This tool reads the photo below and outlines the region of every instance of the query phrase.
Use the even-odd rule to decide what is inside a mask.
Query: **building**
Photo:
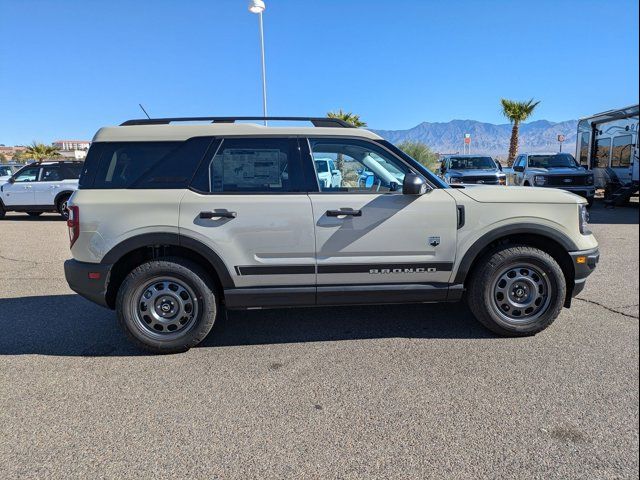
[[[89,149],[91,142],[84,140],[56,140],[51,144],[56,147],[62,151],[73,151],[77,150],[86,151]]]

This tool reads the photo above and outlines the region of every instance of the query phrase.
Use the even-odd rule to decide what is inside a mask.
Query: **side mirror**
[[[524,166],[514,166],[513,169],[514,171],[519,172],[524,172]]]
[[[445,173],[447,169],[445,164],[443,163],[440,168],[440,172],[443,174]]]
[[[421,195],[426,193],[428,189],[426,182],[421,176],[411,173],[407,173],[404,178],[402,187],[403,191],[403,194],[412,195]]]
[[[331,172],[333,176],[340,174],[340,170],[334,169],[336,170],[332,170]]]
[[[15,183],[15,179],[12,177],[10,178],[9,178],[8,182],[12,184]]]

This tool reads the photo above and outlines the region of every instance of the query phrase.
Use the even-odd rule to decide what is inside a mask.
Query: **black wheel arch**
[[[104,265],[111,265],[106,297],[107,304],[113,309],[118,290],[122,282],[129,272],[144,262],[161,257],[174,256],[190,259],[203,266],[211,276],[219,290],[220,295],[224,294],[224,289],[234,288],[235,284],[231,275],[225,264],[219,255],[209,247],[200,241],[187,236],[174,233],[147,233],[128,238],[111,249],[103,258],[100,263]]]
[[[547,226],[528,223],[518,223],[497,228],[479,238],[467,251],[462,258],[456,273],[453,283],[458,284],[465,284],[478,261],[482,259],[487,253],[502,245],[509,244],[527,245],[535,247],[550,254],[559,264],[563,271],[567,284],[567,297],[564,305],[569,307],[573,289],[575,285],[575,270],[572,259],[568,252],[580,250],[579,248],[568,236],[557,230]]]
[[[57,207],[59,203],[63,198],[67,197],[67,198],[71,196],[74,192],[71,190],[65,190],[60,192],[56,195],[56,196],[54,200],[54,205]]]

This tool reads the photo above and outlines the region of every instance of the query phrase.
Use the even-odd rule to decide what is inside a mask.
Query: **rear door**
[[[320,181],[320,192],[310,194],[315,222],[318,281],[318,303],[368,303],[417,300],[443,300],[446,295],[446,287],[431,298],[427,290],[448,283],[455,258],[458,215],[455,200],[443,189],[434,189],[423,195],[403,195],[402,182],[407,172],[418,173],[379,144],[361,139],[331,138],[311,138],[308,143],[310,155],[319,158],[331,157],[342,174],[342,186],[327,188]],[[425,297],[397,296],[392,291],[417,291],[427,292]],[[379,289],[366,287],[382,285],[386,287]],[[309,164],[315,164],[309,157]]]
[[[311,202],[307,194],[306,182],[313,179],[311,174],[305,176],[301,164],[297,138],[267,137],[252,138],[230,137],[217,140],[210,148],[180,206],[179,222],[180,234],[204,243],[222,259],[236,287],[301,287],[305,289],[297,302],[311,304],[315,302],[315,241]],[[274,305],[287,303],[279,295],[286,295],[286,290],[272,289],[267,298],[262,298],[257,303]]]

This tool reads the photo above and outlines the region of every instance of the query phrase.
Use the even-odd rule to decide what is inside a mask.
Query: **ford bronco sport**
[[[598,244],[588,228],[585,198],[560,190],[475,185],[452,188],[405,153],[375,134],[333,118],[272,118],[272,120],[309,120],[314,127],[275,127],[237,122],[248,118],[208,117],[125,121],[121,126],[101,128],[94,138],[82,171],[79,188],[70,199],[68,227],[73,259],[65,263],[66,278],[71,288],[86,298],[116,311],[120,324],[135,343],[154,352],[180,352],[198,344],[208,335],[220,310],[323,305],[454,302],[465,297],[478,320],[492,331],[505,336],[530,336],[548,327],[581,289],[599,259]],[[342,166],[340,185],[319,179],[316,160],[329,159]],[[373,179],[363,183],[358,172],[367,172]]]

